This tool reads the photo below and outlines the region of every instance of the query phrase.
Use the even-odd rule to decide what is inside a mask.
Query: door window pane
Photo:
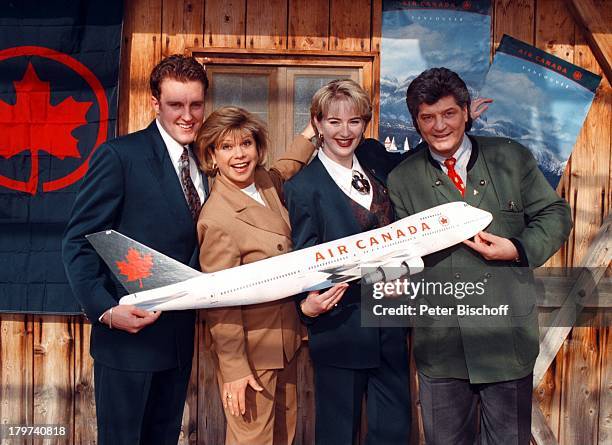
[[[316,76],[309,75],[305,76],[295,76],[294,81],[293,123],[293,135],[298,135],[308,123],[310,119],[310,108],[312,97],[316,91],[331,81],[340,78],[336,75],[326,76]]]
[[[269,123],[269,75],[263,75],[232,73],[214,73],[212,77],[212,82],[213,110],[223,106],[236,106],[244,108],[256,115],[265,122]]]

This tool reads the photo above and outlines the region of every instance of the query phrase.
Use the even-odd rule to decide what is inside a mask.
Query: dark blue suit
[[[368,432],[367,443],[376,444],[407,443],[410,423],[410,408],[406,330],[400,329],[362,328],[361,324],[360,285],[352,283],[336,308],[315,318],[309,318],[300,313],[309,330],[309,347],[315,370],[316,426],[316,444],[350,445],[359,423],[362,394],[368,393]],[[291,221],[293,243],[296,250],[356,234],[362,231],[355,217],[348,198],[336,184],[318,158],[283,186]],[[384,187],[388,173],[403,157],[388,154],[377,141],[368,139],[359,146],[356,153],[360,163]],[[300,295],[297,303],[305,297]]]
[[[64,236],[62,250],[66,271],[75,296],[92,324],[90,352],[95,362],[96,400],[100,443],[176,443],[179,431],[174,425],[178,419],[179,429],[192,358],[194,334],[195,311],[165,312],[159,319],[136,334],[109,328],[97,320],[108,309],[114,306],[126,292],[87,241],[85,235],[107,229],[114,229],[183,263],[198,269],[198,248],[195,225],[190,213],[179,181],[160,133],[154,121],[146,129],[105,143],[94,155],[75,202]],[[165,394],[154,392],[158,378],[165,379],[173,401],[164,401]],[[174,417],[169,426],[160,417]],[[156,397],[160,406],[151,407]]]

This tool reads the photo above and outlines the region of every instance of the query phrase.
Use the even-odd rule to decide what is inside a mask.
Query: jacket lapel
[[[147,128],[147,132],[150,140],[150,144],[153,153],[148,159],[149,167],[159,184],[165,202],[168,206],[171,213],[178,219],[184,220],[195,227],[195,223],[192,219],[188,206],[177,175],[168,153],[167,149],[154,120]]]
[[[222,176],[217,176],[212,189],[212,193],[218,193],[222,194],[227,203],[233,208],[236,218],[254,227],[270,232],[288,237],[292,236],[286,215],[282,214],[287,212],[284,208],[280,211],[271,194],[275,194],[272,183],[267,177],[267,173],[263,172],[256,172],[256,185],[262,197],[269,207],[264,206],[254,200],[248,196],[237,187]],[[257,181],[262,181],[264,184],[257,184]],[[282,217],[278,218],[279,212]]]

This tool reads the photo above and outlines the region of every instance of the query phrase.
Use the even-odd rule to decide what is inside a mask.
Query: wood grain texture
[[[372,0],[331,0],[330,23],[330,34],[329,49],[334,50],[357,51],[370,51],[371,35]]]
[[[289,24],[288,49],[317,50],[325,50],[329,48],[329,0],[289,0]]]
[[[71,317],[65,316],[34,316],[33,328],[34,338],[33,350],[34,354],[33,392],[34,410],[32,421],[34,425],[60,424],[69,428],[68,440],[73,440],[74,432],[73,412],[74,404],[74,337]],[[33,444],[67,443],[65,438],[48,439],[34,438]]]
[[[287,0],[248,0],[247,6],[246,29],[246,47],[256,49],[287,49],[288,20],[288,4]]]
[[[119,122],[120,134],[137,131],[147,126],[154,116],[150,98],[149,79],[150,73],[153,68],[161,59],[161,17],[162,5],[161,0],[134,0],[126,3],[124,14],[123,47],[122,47],[120,85]]]
[[[75,370],[74,395],[74,440],[75,444],[92,444],[96,442],[97,438],[97,431],[94,387],[93,360],[89,353],[91,325],[84,316],[71,317],[74,329]]]
[[[494,46],[496,49],[504,33],[530,44],[534,43],[534,22],[535,0],[495,0],[494,6],[493,29]]]
[[[602,352],[601,358],[602,358],[600,366],[601,372],[599,395],[599,404],[600,408],[598,430],[598,439],[597,443],[602,444],[607,444],[612,443],[612,327],[606,327],[600,329],[600,348]]]
[[[245,34],[246,30],[245,26],[246,16],[246,0],[207,0],[205,3],[205,38],[204,45],[212,47],[245,48]]]
[[[33,420],[33,328],[31,316],[23,315],[1,314],[0,319],[0,420],[1,424],[25,425],[32,424]],[[4,438],[0,440],[1,445],[13,445],[14,441],[9,438]]]
[[[381,45],[382,31],[382,0],[372,0],[372,31],[371,50],[374,51],[380,52],[382,47]]]
[[[162,23],[162,56],[165,57],[172,54],[184,54],[185,48],[203,46],[204,16],[204,2],[196,0],[164,0]]]

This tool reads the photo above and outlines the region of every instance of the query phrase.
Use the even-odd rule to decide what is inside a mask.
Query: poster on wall
[[[65,275],[61,257],[61,240],[80,181],[87,170],[89,159],[100,144],[116,135],[118,85],[123,5],[123,0],[77,0],[68,2],[57,0],[24,0],[17,2],[4,2],[0,8],[0,143],[0,311],[43,313],[80,313],[81,309],[73,296]]]
[[[488,71],[491,43],[491,0],[458,1],[393,0],[383,2],[382,25],[379,138],[385,145],[388,151],[403,151],[415,147],[421,140],[413,125],[405,100],[407,87],[413,79],[426,69],[436,67],[446,67],[456,72],[466,81],[472,97],[476,97]]]
[[[476,121],[472,133],[487,136],[496,136],[512,138],[530,149],[534,155],[541,169],[553,188],[557,187],[602,77],[504,34],[481,91],[481,96],[494,98],[489,110]]]

